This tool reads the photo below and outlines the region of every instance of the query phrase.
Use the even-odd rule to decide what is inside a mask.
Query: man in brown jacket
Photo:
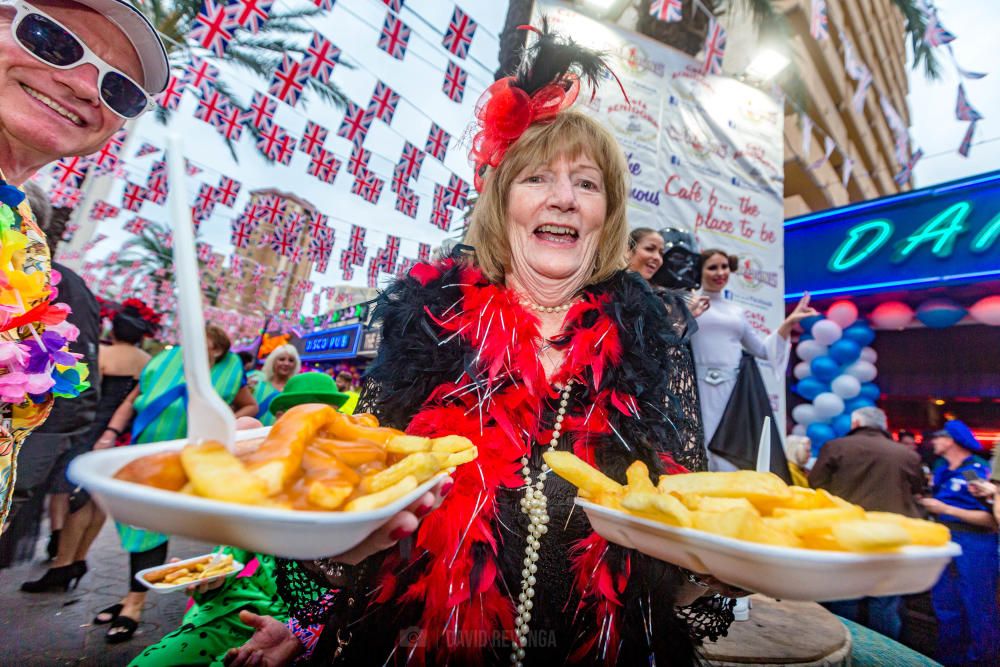
[[[808,477],[812,488],[822,488],[870,511],[889,511],[912,517],[921,517],[915,496],[923,491],[925,482],[918,453],[890,438],[885,412],[872,406],[853,411],[851,416],[852,429],[848,435],[825,443]],[[899,612],[900,596],[888,596],[831,602],[824,605],[834,613],[865,625],[894,639],[900,637],[901,623]],[[867,619],[861,614],[862,602],[867,606]]]

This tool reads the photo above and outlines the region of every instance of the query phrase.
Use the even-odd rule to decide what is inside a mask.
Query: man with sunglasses
[[[89,155],[100,149],[128,120],[135,119],[152,107],[153,96],[164,90],[170,73],[165,49],[155,30],[143,14],[125,0],[0,0],[0,246],[0,274],[0,298],[2,314],[0,326],[0,407],[0,531],[6,516],[14,483],[17,450],[30,431],[44,421],[53,403],[53,386],[34,364],[46,370],[59,353],[30,347],[50,344],[39,337],[43,330],[59,320],[48,307],[52,294],[49,282],[50,260],[45,240],[19,187],[43,166],[64,157]],[[24,354],[30,350],[32,358],[25,367]]]

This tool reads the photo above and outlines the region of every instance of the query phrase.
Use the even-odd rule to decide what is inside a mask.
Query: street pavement
[[[115,645],[107,644],[104,636],[108,625],[93,625],[92,621],[97,612],[119,601],[127,590],[128,556],[120,547],[114,525],[109,520],[95,542],[88,558],[89,571],[81,580],[77,588],[64,593],[27,594],[19,591],[22,582],[39,577],[44,573],[44,539],[40,541],[36,560],[0,572],[0,665],[33,666],[38,665],[53,666],[76,665],[91,667],[116,667],[125,665],[145,647],[179,626],[187,601],[183,593],[160,594],[150,591],[136,635],[129,641]],[[185,558],[209,552],[216,546],[175,537],[170,543],[170,557]]]

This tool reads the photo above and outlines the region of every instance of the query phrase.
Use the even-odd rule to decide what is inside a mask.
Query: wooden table
[[[750,620],[732,623],[728,635],[715,642],[706,642],[702,649],[704,658],[711,666],[726,667],[741,665],[796,665],[816,667],[850,666],[851,637],[847,628],[832,614],[817,603],[807,602],[779,601],[759,595],[753,595]]]

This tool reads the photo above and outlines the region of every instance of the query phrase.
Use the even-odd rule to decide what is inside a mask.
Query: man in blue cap
[[[1000,649],[1000,615],[996,601],[999,569],[997,525],[988,507],[970,492],[968,482],[975,479],[989,479],[988,465],[973,455],[983,453],[983,449],[967,425],[955,419],[946,423],[943,429],[930,435],[935,454],[943,458],[945,463],[935,471],[932,484],[933,498],[924,498],[919,502],[940,522],[948,526],[952,533],[952,539],[962,547],[962,553],[949,564],[932,590],[932,599],[939,626],[938,659],[945,665],[993,665]]]

